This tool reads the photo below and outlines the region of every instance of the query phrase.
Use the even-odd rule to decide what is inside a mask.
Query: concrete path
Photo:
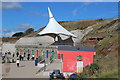
[[[61,70],[62,65],[60,60],[57,59],[53,61],[54,62],[46,66],[46,71],[44,72],[45,71],[39,72],[37,75],[36,72],[38,72],[41,68],[42,67],[35,66],[34,61],[20,61],[20,67],[18,67],[17,68],[16,63],[10,63],[2,64],[2,77],[5,78],[49,78],[49,73],[53,71],[54,69],[58,69]]]
[[[43,71],[38,73],[37,75],[41,75],[41,76],[45,77],[49,76],[49,73],[53,72],[54,69],[59,69],[61,72],[62,65],[61,61],[59,59],[55,59],[52,63],[46,66],[46,68],[45,72]]]
[[[35,66],[34,61],[21,61],[20,63],[20,67],[16,67],[16,63],[10,63],[2,64],[2,77],[5,78],[46,78],[44,77],[40,75],[36,75],[36,72],[41,68],[37,66]],[[48,77],[50,76],[45,77],[47,78]]]
[[[51,63],[53,64],[49,64],[46,69],[48,69],[45,71],[49,71],[49,72],[54,70],[55,69],[59,69],[61,72],[61,69],[62,65],[60,64],[62,64],[60,60],[61,59],[56,59]]]

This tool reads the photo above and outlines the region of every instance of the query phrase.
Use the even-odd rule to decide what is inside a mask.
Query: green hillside
[[[93,27],[93,31],[92,31],[87,35],[83,38],[82,43],[86,45],[94,46],[96,51],[96,53],[95,57],[94,62],[99,65],[100,68],[99,71],[94,74],[94,75],[88,77],[106,78],[117,78],[118,76],[118,33],[120,30],[120,19],[115,19],[117,20],[112,19],[114,20],[106,20],[99,23],[94,26]],[[97,41],[98,42],[93,45],[92,43],[89,43],[88,45],[87,40],[89,42],[91,41],[86,39],[90,38],[92,37],[95,37],[100,38],[98,37],[102,38],[101,37],[104,39]],[[90,40],[94,42],[97,40]]]
[[[99,19],[95,20],[87,20],[73,21],[65,21],[59,22],[65,29],[69,30],[69,31],[78,29],[82,30],[88,27],[89,26],[90,26],[97,23],[101,21],[103,19]],[[38,30],[26,36],[28,37],[37,36],[39,32],[43,30],[45,27],[41,28]]]

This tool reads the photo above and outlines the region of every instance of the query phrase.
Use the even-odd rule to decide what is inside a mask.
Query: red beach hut
[[[62,72],[75,72],[79,73],[83,72],[83,67],[84,67],[93,63],[93,57],[95,54],[94,48],[92,47],[79,47],[65,46],[59,46],[58,49],[58,59],[62,59]]]

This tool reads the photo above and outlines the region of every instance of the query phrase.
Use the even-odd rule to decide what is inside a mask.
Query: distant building
[[[95,54],[94,48],[92,47],[78,47],[64,46],[59,46],[58,49],[58,59],[61,59],[62,61],[62,72],[75,72],[79,73],[83,72],[83,67],[84,67],[93,63],[93,58]]]

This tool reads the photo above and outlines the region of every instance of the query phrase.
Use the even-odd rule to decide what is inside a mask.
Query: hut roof
[[[24,37],[19,39],[16,43],[15,47],[33,47],[44,46],[52,44],[54,41],[52,37],[48,36],[42,36],[40,37]]]
[[[70,46],[58,46],[58,50],[69,51],[86,51],[95,52],[94,47],[90,47],[82,46],[79,47],[75,46],[76,47]]]

